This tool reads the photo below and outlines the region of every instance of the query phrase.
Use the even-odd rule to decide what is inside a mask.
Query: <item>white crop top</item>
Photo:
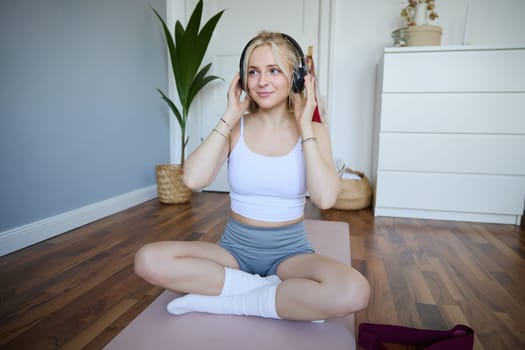
[[[293,220],[302,216],[304,212],[306,189],[306,181],[304,157],[300,139],[291,151],[283,156],[266,156],[258,154],[249,149],[244,140],[244,118],[240,119],[240,136],[228,159],[228,173],[230,189],[231,209],[242,216],[261,221],[274,222]]]

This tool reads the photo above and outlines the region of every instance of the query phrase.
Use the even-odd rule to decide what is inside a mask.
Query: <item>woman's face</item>
[[[257,104],[260,109],[267,109],[275,107],[284,103],[287,107],[290,88],[289,73],[285,73],[279,66],[274,58],[272,48],[268,45],[262,45],[253,50],[248,62],[247,86],[251,97]]]

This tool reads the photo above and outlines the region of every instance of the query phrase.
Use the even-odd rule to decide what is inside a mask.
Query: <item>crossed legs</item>
[[[214,243],[201,242],[169,241],[167,242],[157,242],[145,245],[136,253],[134,265],[136,274],[152,284],[174,291],[185,293],[193,293],[205,295],[220,295],[224,282],[225,267],[239,268],[235,259],[228,251]]]
[[[159,242],[146,245],[137,252],[135,259],[135,270],[138,275],[151,283],[174,291],[197,294],[196,300],[205,300],[220,308],[218,313],[229,313],[230,309],[222,307],[229,303],[252,303],[261,300],[271,303],[276,313],[275,316],[259,315],[260,316],[298,320],[317,320],[344,316],[367,306],[370,291],[368,283],[362,275],[351,267],[324,256],[316,254],[306,254],[294,256],[282,262],[276,271],[282,282],[253,280],[257,285],[254,290],[245,290],[238,295],[221,295],[225,286],[226,268],[238,269],[238,265],[234,257],[223,248],[213,243],[201,242]],[[240,309],[235,307],[233,313],[245,314],[244,304]],[[216,312],[196,308],[194,311]],[[205,296],[219,296],[210,298],[199,298]],[[184,310],[192,311],[187,305]]]

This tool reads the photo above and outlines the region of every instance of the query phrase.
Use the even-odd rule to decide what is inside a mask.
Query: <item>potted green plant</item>
[[[187,202],[191,197],[191,190],[184,185],[182,177],[186,148],[189,138],[186,134],[187,121],[191,105],[195,97],[206,85],[214,80],[223,78],[212,75],[207,75],[212,64],[210,63],[200,68],[203,59],[216,26],[224,11],[220,11],[211,18],[200,29],[203,5],[203,1],[199,0],[191,15],[185,29],[179,21],[176,22],[173,34],[169,30],[165,22],[155,9],[152,9],[162,24],[168,51],[174,80],[178,95],[179,108],[162,90],[157,89],[163,99],[168,105],[179,125],[181,134],[181,151],[180,164],[156,165],[157,185],[159,200],[163,203],[174,204]]]

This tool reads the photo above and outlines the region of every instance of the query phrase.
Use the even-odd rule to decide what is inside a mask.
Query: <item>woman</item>
[[[227,109],[207,138],[186,160],[184,170],[184,182],[192,189],[203,188],[211,183],[224,162],[228,159],[231,204],[230,217],[219,244],[204,242],[160,242],[146,245],[137,252],[135,260],[135,272],[151,283],[171,290],[190,294],[173,300],[168,306],[169,313],[206,312],[224,314],[237,314],[296,320],[322,320],[335,317],[340,317],[367,307],[370,286],[363,276],[351,267],[314,252],[304,230],[304,206],[307,191],[312,202],[321,209],[330,208],[335,202],[340,186],[340,181],[333,163],[330,139],[327,129],[323,124],[312,122],[312,115],[316,106],[313,78],[306,74],[303,54],[297,43],[290,37],[281,33],[262,32],[247,44],[241,57],[240,73],[235,76],[229,87]],[[242,90],[246,90],[246,98],[241,98]]]

